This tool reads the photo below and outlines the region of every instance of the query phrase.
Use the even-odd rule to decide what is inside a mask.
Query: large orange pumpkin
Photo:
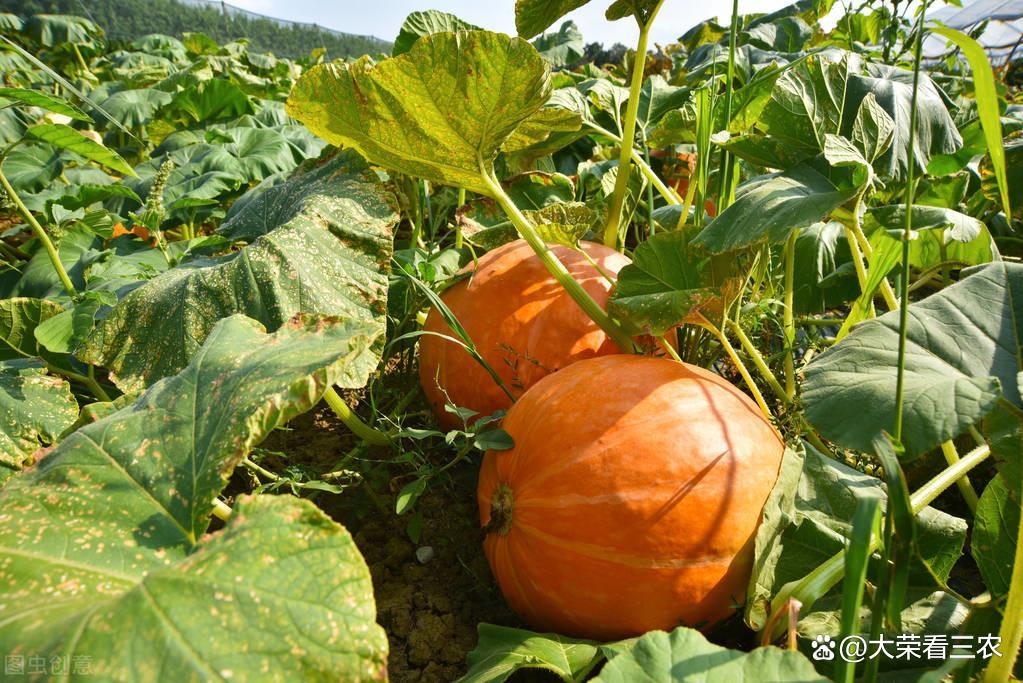
[[[654,629],[670,630],[680,624],[704,627],[730,615],[743,601],[752,566],[754,539],[764,505],[776,481],[784,449],[781,438],[748,397],[719,376],[697,367],[660,358],[614,355],[579,362],[538,382],[515,403],[502,424],[516,444],[509,450],[486,453],[477,490],[481,524],[486,531],[485,550],[495,577],[511,607],[536,629],[601,640],[623,639]]]
[[[622,352],[588,316],[549,273],[525,241],[519,239],[481,256],[474,272],[472,263],[462,272],[472,272],[471,278],[452,286],[441,298],[460,322],[479,351],[513,395],[518,396],[543,377],[574,362],[599,355]],[[431,334],[420,336],[420,379],[422,388],[441,425],[449,429],[461,426],[461,420],[443,409],[447,400],[485,416],[511,405],[511,400],[485,369],[458,344]],[[602,245],[584,242],[580,245],[605,274],[596,268],[584,255],[567,247],[553,245],[549,247],[597,304],[605,307],[612,284],[605,275],[613,277],[631,260]],[[435,309],[426,320],[424,330],[458,338]]]

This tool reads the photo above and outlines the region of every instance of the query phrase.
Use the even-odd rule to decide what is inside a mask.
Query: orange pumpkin
[[[486,554],[498,583],[511,607],[536,629],[601,640],[623,639],[654,629],[670,630],[680,624],[703,628],[728,616],[742,603],[752,567],[754,538],[764,505],[776,481],[784,449],[781,438],[748,397],[719,376],[697,367],[660,358],[614,355],[579,362],[538,382],[513,405],[502,426],[514,438],[514,449],[486,453],[477,489]]]
[[[135,224],[129,229],[125,227],[122,223],[118,222],[114,224],[112,233],[110,239],[112,240],[124,235],[133,235],[140,240],[148,242],[154,242],[148,229],[144,226],[139,224]]]
[[[518,396],[543,377],[574,362],[599,355],[622,352],[588,316],[549,273],[525,241],[518,240],[495,249],[481,257],[472,276],[448,289],[441,297],[468,333],[478,350],[513,395]],[[420,381],[427,398],[440,423],[449,430],[461,426],[461,420],[443,409],[447,400],[485,416],[509,407],[512,401],[488,373],[462,346],[432,334],[420,336]],[[612,283],[580,253],[565,246],[550,245],[551,249],[597,304],[605,307]],[[608,275],[613,277],[631,260],[611,249],[598,244],[583,242],[582,249]],[[458,338],[435,309],[429,313],[424,330]],[[472,263],[462,272],[472,272]]]

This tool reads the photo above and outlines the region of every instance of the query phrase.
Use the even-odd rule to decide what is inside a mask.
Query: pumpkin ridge
[[[561,550],[566,550],[593,559],[602,560],[623,566],[641,569],[680,569],[713,565],[731,561],[736,556],[734,552],[717,555],[709,555],[692,558],[668,560],[655,560],[633,556],[623,553],[615,552],[589,544],[574,542],[553,536],[534,527],[520,522],[514,528],[525,534]]]

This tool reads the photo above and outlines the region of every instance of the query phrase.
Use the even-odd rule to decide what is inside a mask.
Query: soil
[[[391,682],[451,683],[466,672],[466,656],[477,644],[477,625],[482,622],[521,627],[521,623],[505,604],[492,578],[482,547],[475,496],[476,466],[468,464],[452,469],[453,477],[432,485],[415,506],[423,518],[419,543],[412,543],[406,531],[409,515],[395,515],[393,497],[378,494],[366,496],[366,486],[353,487],[338,495],[320,493],[315,502],[351,532],[371,571],[379,622],[390,639],[389,674]],[[288,465],[300,464],[320,472],[330,471],[355,444],[348,430],[327,410],[320,408],[294,419],[286,429],[276,431],[261,445],[264,450],[263,466],[280,473]],[[408,474],[408,465],[365,464],[376,470],[375,475],[386,483],[387,475]],[[227,494],[252,490],[246,474],[240,467]],[[422,563],[417,557],[417,550],[433,557]],[[444,462],[450,453],[437,454],[437,462]],[[530,676],[518,680],[552,680]],[[266,455],[266,451],[279,452],[280,456]],[[349,463],[350,469],[366,469]]]

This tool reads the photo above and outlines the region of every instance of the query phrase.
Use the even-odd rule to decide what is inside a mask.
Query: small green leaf
[[[494,428],[481,432],[476,435],[474,442],[475,447],[482,451],[492,450],[497,451],[508,450],[514,447],[514,441],[510,435],[502,429]]]
[[[564,15],[588,3],[590,0],[515,0],[515,23],[518,34],[523,38],[530,39],[545,31]]]
[[[531,42],[541,55],[555,67],[565,67],[580,61],[583,57],[585,48],[582,35],[573,21],[565,21],[558,31],[543,34]]]
[[[711,643],[698,631],[685,627],[680,627],[669,633],[654,630],[637,639],[601,647],[610,659],[594,679],[593,683],[632,683],[639,681],[654,683],[671,683],[694,680],[715,681],[774,681],[780,683],[825,683],[829,680],[817,674],[811,661],[800,653],[771,646],[757,648],[749,652],[728,649]]]
[[[516,128],[547,102],[550,91],[550,67],[527,42],[494,32],[437,33],[418,39],[409,52],[372,66],[366,57],[352,63],[321,64],[308,71],[296,85],[288,100],[287,112],[331,144],[354,147],[374,164],[440,184],[459,186],[486,196],[490,192],[481,175],[489,173],[499,150]]]
[[[91,122],[91,118],[79,109],[64,99],[36,90],[13,87],[0,87],[0,99],[13,100],[31,106],[37,107],[84,122]]]
[[[853,125],[852,140],[857,144],[867,160],[872,164],[888,150],[891,146],[894,134],[895,123],[891,116],[881,107],[873,93],[868,93],[861,102],[860,107]]]
[[[582,680],[604,657],[595,642],[571,639],[555,634],[538,634],[529,631],[482,623],[478,627],[479,636],[477,646],[467,657],[468,671],[457,683],[501,683],[521,669],[540,669],[553,673],[566,683],[575,683]]]
[[[608,304],[608,311],[614,317],[628,322],[637,329],[656,335],[661,335],[671,328],[684,322],[694,322],[699,315],[710,315],[710,309],[721,310],[724,304],[722,289],[713,284],[711,258],[698,252],[696,248],[687,244],[686,234],[679,232],[663,232],[641,243],[634,253],[633,262],[621,270]]]
[[[63,124],[39,124],[30,127],[26,132],[28,136],[50,144],[56,147],[70,151],[96,163],[127,176],[136,176],[134,170],[118,153],[91,139],[86,137],[76,130]]]
[[[395,509],[395,513],[400,515],[413,507],[420,496],[425,492],[429,479],[428,477],[420,477],[405,485],[399,492],[396,498]]]

